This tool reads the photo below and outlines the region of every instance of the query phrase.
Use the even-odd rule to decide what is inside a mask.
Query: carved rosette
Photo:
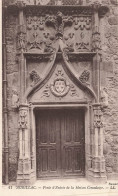
[[[50,89],[52,93],[53,94],[58,97],[63,97],[64,96],[69,92],[70,88],[69,82],[65,80],[67,79],[64,78],[64,75],[61,70],[58,70],[58,73],[57,73],[55,78],[51,85],[50,84]]]

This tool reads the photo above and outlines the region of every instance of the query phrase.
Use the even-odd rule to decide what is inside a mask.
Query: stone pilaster
[[[90,169],[89,178],[92,181],[98,183],[105,183],[106,181],[106,176],[105,165],[105,161],[103,153],[103,130],[102,115],[101,108],[99,104],[94,104],[93,107],[93,129],[94,127],[93,133],[94,141],[93,145],[92,162],[92,168]]]
[[[17,184],[20,185],[27,185],[32,183],[33,181],[31,177],[31,172],[32,174],[31,168],[30,151],[30,137],[29,120],[29,109],[28,105],[21,105],[19,111],[19,121],[18,125],[19,131],[19,156],[18,165],[17,180]]]

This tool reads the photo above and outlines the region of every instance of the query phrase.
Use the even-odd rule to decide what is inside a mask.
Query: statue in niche
[[[108,98],[107,89],[106,88],[102,88],[101,91],[101,102],[103,107],[107,107],[108,105]]]
[[[13,93],[12,96],[12,108],[16,108],[19,107],[19,97],[18,93],[16,89],[13,89],[12,92]]]

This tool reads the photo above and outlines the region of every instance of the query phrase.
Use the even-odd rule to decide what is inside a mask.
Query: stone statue
[[[12,92],[13,93],[12,96],[12,106],[13,108],[17,108],[19,105],[19,98],[18,93],[16,89],[13,89]]]
[[[103,107],[107,107],[108,105],[108,96],[106,88],[102,88],[101,91],[101,102]]]

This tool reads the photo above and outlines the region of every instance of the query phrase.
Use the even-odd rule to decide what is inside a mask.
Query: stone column
[[[106,181],[106,177],[105,164],[105,160],[103,154],[103,130],[102,115],[101,108],[100,104],[94,104],[93,107],[93,133],[94,141],[93,146],[92,163],[92,168],[90,169],[90,173],[89,177],[91,181],[99,183],[105,183]]]
[[[35,141],[36,140],[35,135],[36,130],[35,125],[35,117],[33,111],[33,107],[32,103],[30,103],[29,108],[29,112],[30,126],[30,151],[31,165],[31,176],[32,180],[34,180],[35,182],[36,178],[36,148],[35,150],[36,146]]]
[[[19,120],[18,124],[19,134],[19,156],[18,165],[17,180],[17,184],[20,185],[25,185],[30,184],[31,169],[30,152],[30,138],[29,121],[29,106],[27,105],[21,105],[19,109]]]

